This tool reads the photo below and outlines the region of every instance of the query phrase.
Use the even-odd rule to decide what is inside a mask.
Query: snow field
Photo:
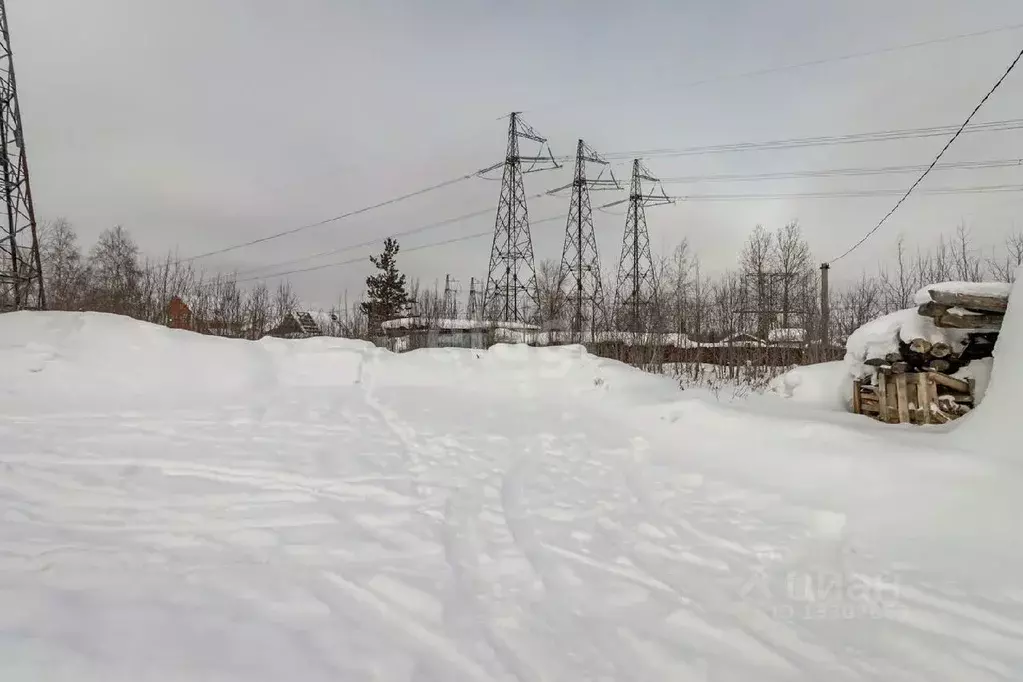
[[[1023,553],[1018,538],[1020,472],[1017,465],[948,444],[932,431],[892,427],[795,403],[801,390],[824,395],[814,374],[836,375],[835,367],[807,369],[787,386],[793,402],[765,396],[743,405],[712,402],[667,380],[587,355],[580,346],[544,350],[501,345],[488,351],[427,350],[395,355],[360,343],[327,339],[249,343],[199,337],[103,315],[21,313],[0,316],[0,606],[0,679],[7,680],[577,680],[1012,680],[1023,670]]]

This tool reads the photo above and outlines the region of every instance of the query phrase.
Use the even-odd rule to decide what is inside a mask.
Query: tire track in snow
[[[451,571],[456,595],[480,618],[476,622],[486,643],[497,656],[503,666],[522,682],[539,682],[558,678],[540,673],[499,634],[494,626],[494,616],[484,604],[480,596],[482,590],[478,564],[479,542],[476,538],[476,525],[482,506],[479,494],[471,494],[464,488],[456,491],[449,497],[444,516],[444,543],[446,559]],[[445,618],[457,618],[462,615],[449,598],[445,605]]]
[[[648,623],[629,622],[624,612],[604,606],[588,591],[580,596],[577,588],[581,583],[572,571],[556,561],[555,557],[589,565],[609,575],[614,575],[648,591],[666,591],[678,600],[684,599],[663,582],[630,574],[619,566],[608,566],[578,554],[543,543],[528,520],[530,512],[523,502],[523,492],[530,474],[546,462],[561,459],[566,462],[564,451],[554,447],[555,436],[540,436],[540,456],[528,451],[513,462],[502,478],[501,497],[504,520],[520,551],[526,558],[544,587],[547,598],[545,605],[549,620],[573,628],[573,639],[584,640],[589,648],[587,659],[611,667],[612,680],[645,680],[682,675],[683,679],[704,679],[700,672],[676,657],[671,662],[663,661],[664,655],[654,656],[652,644],[643,642],[634,633],[652,634]],[[562,470],[564,477],[580,484],[583,480],[574,470]],[[599,679],[605,679],[609,671],[592,672]],[[571,460],[576,466],[580,460]]]
[[[525,557],[533,571],[541,581],[547,598],[543,604],[553,622],[569,618],[578,626],[578,620],[573,614],[579,613],[579,608],[571,599],[572,590],[568,583],[548,567],[541,553],[541,545],[526,521],[521,502],[523,484],[528,472],[536,463],[536,456],[525,451],[512,465],[501,479],[501,501],[504,520],[520,553]],[[601,661],[601,653],[607,654],[616,650],[614,641],[610,649],[602,649],[598,643],[587,641],[590,660]],[[626,672],[618,661],[611,661],[616,673],[615,679],[625,679]],[[593,636],[598,628],[592,628],[586,633]],[[545,446],[549,437],[540,436]],[[544,451],[548,454],[551,448],[544,447]],[[552,603],[559,608],[551,608]]]
[[[671,586],[684,596],[686,592],[699,592],[700,602],[711,606],[711,612],[728,615],[750,636],[798,670],[819,675],[823,679],[858,679],[857,672],[839,664],[837,657],[827,648],[805,638],[806,630],[801,633],[752,604],[741,593],[732,593],[717,582],[696,574],[692,568],[679,570],[679,565],[675,564],[676,572],[686,574],[686,581],[680,581],[673,575],[663,575],[633,544],[632,557],[650,576]],[[678,537],[689,537],[745,556],[754,555],[753,551],[733,541],[703,532],[687,521],[673,519],[654,498],[645,483],[640,468],[646,448],[645,440],[637,437],[634,441],[634,454],[624,473],[627,484],[636,499],[649,515],[674,530]],[[612,531],[626,544],[631,544],[620,531]]]
[[[167,476],[195,477],[222,483],[235,483],[258,488],[265,491],[286,492],[298,492],[337,501],[376,499],[397,506],[407,506],[414,503],[412,499],[385,488],[367,484],[369,480],[376,481],[389,480],[385,475],[377,478],[357,477],[350,479],[317,478],[299,474],[268,470],[251,469],[195,463],[186,461],[143,458],[69,459],[44,457],[18,457],[2,456],[0,463],[36,465],[44,464],[57,469],[65,469],[70,467],[93,468],[140,468],[155,469]],[[396,476],[393,480],[402,480]]]
[[[440,636],[394,609],[385,601],[336,572],[322,572],[322,579],[333,588],[334,594],[323,592],[316,596],[330,604],[334,603],[341,612],[350,612],[352,607],[365,617],[392,633],[405,649],[414,653],[417,663],[437,672],[442,680],[463,680],[467,682],[493,682],[493,676],[476,662],[464,656],[450,640]],[[337,604],[338,598],[339,594],[342,604]]]
[[[476,534],[476,521],[483,507],[478,494],[470,495],[467,487],[460,487],[449,494],[444,506],[442,540],[445,558],[451,572],[455,596],[459,596],[480,619],[473,619],[486,644],[504,667],[522,682],[542,682],[550,678],[541,674],[511,647],[494,627],[494,617],[484,605],[480,597],[477,556],[479,552],[479,543],[471,540]],[[414,477],[423,468],[415,429],[377,398],[374,391],[375,384],[370,373],[366,373],[362,383],[364,400],[399,441],[409,465],[409,471]],[[446,623],[457,619],[463,614],[452,598],[443,601],[443,618]],[[418,661],[411,679],[416,679],[421,661]],[[479,481],[472,481],[466,486],[479,485]],[[413,486],[418,492],[418,486],[413,482]]]

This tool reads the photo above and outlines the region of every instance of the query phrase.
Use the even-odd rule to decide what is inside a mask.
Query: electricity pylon
[[[4,0],[0,0],[0,173],[3,184],[2,193],[6,208],[6,226],[0,230],[0,309],[44,309],[46,305],[37,227],[29,179],[29,171],[18,99],[8,20]]]
[[[607,162],[580,138],[577,145],[573,183],[549,192],[554,193],[571,187],[572,192],[562,257],[558,277],[559,293],[569,308],[571,331],[576,342],[583,342],[587,328],[591,335],[606,313],[598,252],[594,230],[589,192],[591,188],[597,190],[622,189],[612,172],[609,179],[602,178],[603,172],[594,179],[588,178],[587,165],[591,163],[607,167]]]
[[[635,332],[642,331],[644,326],[649,323],[649,310],[654,301],[656,293],[653,277],[653,267],[645,211],[646,206],[674,203],[661,188],[661,195],[643,194],[643,181],[658,183],[658,179],[652,176],[638,158],[633,163],[627,217],[619,266],[615,298],[615,312],[619,329]]]
[[[538,305],[533,253],[523,177],[527,173],[560,167],[547,146],[547,141],[522,120],[518,112],[513,112],[510,116],[506,157],[503,166],[503,177],[483,305],[484,316],[492,320],[508,322],[527,322],[537,313]],[[547,155],[525,156],[520,155],[520,137],[541,144],[541,153],[546,146]],[[522,161],[532,164],[523,171]]]

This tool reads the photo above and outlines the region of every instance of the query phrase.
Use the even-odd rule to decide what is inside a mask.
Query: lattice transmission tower
[[[544,138],[523,122],[518,112],[513,112],[510,116],[506,157],[503,166],[503,179],[496,218],[494,235],[482,308],[486,318],[499,321],[525,322],[531,320],[539,308],[535,277],[534,259],[523,178],[526,173],[559,168]],[[526,139],[539,144],[541,155],[524,156],[520,152],[520,139]],[[526,169],[521,168],[523,161],[531,165]],[[547,155],[541,154],[546,149]]]
[[[570,329],[580,342],[586,329],[592,334],[597,324],[603,321],[606,309],[589,193],[591,189],[597,190],[622,189],[612,173],[608,179],[603,178],[603,169],[597,178],[588,178],[588,164],[598,164],[607,168],[607,162],[581,139],[578,139],[573,182],[563,187],[555,189],[551,193],[571,188],[571,201],[558,279],[559,288],[570,313]]]
[[[479,291],[476,284],[478,279],[470,277],[470,285],[466,309],[466,320],[475,320],[479,319],[480,313]]]
[[[16,83],[7,13],[4,0],[0,0],[0,170],[3,187],[2,192],[6,207],[6,223],[0,232],[0,309],[44,309],[46,304],[36,220],[32,199],[20,108],[18,102]]]
[[[627,201],[629,205],[618,272],[615,300],[616,327],[621,330],[637,332],[642,330],[649,321],[649,311],[656,295],[653,278],[653,267],[645,211],[646,206],[674,203],[662,190],[660,195],[644,194],[642,182],[659,183],[658,179],[652,176],[638,158],[633,163],[629,199],[607,205],[610,206]]]

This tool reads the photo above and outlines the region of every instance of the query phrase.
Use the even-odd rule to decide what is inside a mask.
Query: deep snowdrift
[[[0,679],[123,682],[174,680],[396,680],[803,680],[952,681],[1020,679],[1023,666],[1023,547],[1019,541],[1023,477],[1019,464],[953,446],[947,433],[882,426],[852,415],[810,411],[795,401],[758,399],[746,407],[705,401],[663,379],[587,355],[578,347],[542,350],[500,345],[489,351],[434,350],[395,355],[359,343],[327,339],[251,343],[205,338],[103,315],[21,313],[0,318]],[[985,405],[1007,404],[1014,375],[1001,382],[1004,351]],[[1011,429],[991,411],[987,428]]]
[[[852,378],[844,361],[836,361],[796,367],[772,380],[769,388],[773,394],[792,400],[797,403],[833,410],[848,411],[852,393]]]
[[[993,353],[993,360],[988,371],[981,370],[978,386],[978,394],[982,388],[981,383],[986,382],[983,402],[960,422],[953,437],[966,447],[981,448],[1005,454],[1023,462],[1023,422],[1019,390],[1023,387],[1023,266],[1017,270],[1015,283],[1012,288],[1006,313]]]
[[[582,346],[564,346],[546,349],[500,344],[486,351],[462,349],[426,349],[397,354],[362,341],[324,337],[296,341],[268,338],[255,342],[206,336],[139,322],[122,316],[94,313],[22,313],[0,315],[0,391],[34,403],[92,405],[97,399],[118,404],[183,404],[223,400],[225,396],[267,394],[283,388],[337,388],[359,384],[367,367],[375,367],[374,381],[379,385],[428,386],[449,383],[489,390],[496,388],[522,398],[553,388],[568,394],[599,393],[639,400],[662,399],[678,395],[678,383],[634,369],[621,363],[589,355]]]

